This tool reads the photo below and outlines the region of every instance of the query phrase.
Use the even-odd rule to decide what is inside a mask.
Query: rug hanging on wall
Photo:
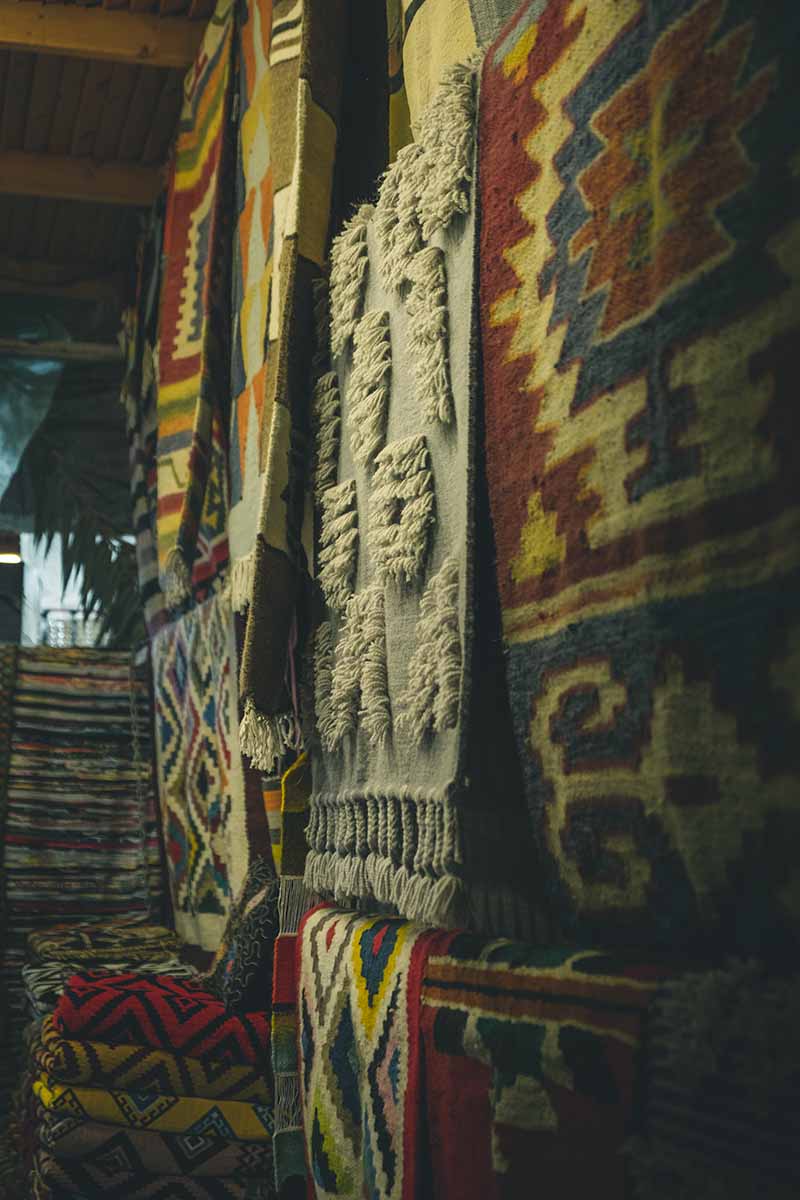
[[[524,5],[484,59],[480,113],[481,299],[489,478],[512,708],[542,879],[552,918],[570,938],[700,948],[711,937],[731,949],[763,951],[797,943],[800,916],[796,842],[800,827],[800,504],[792,367],[798,327],[800,252],[794,45],[800,32],[798,7],[697,0],[668,4],[538,1]]]
[[[246,797],[238,737],[238,702],[234,621],[227,596],[221,594],[200,605],[163,630],[152,642],[157,772],[176,931],[184,942],[207,951],[217,950],[232,900],[244,880],[249,861]]]
[[[218,0],[194,65],[186,77],[183,104],[168,191],[163,246],[165,266],[161,290],[158,377],[158,553],[161,587],[171,608],[188,599],[208,478],[214,414],[219,398],[226,395],[228,296],[230,272],[226,264],[228,167],[234,12],[233,0]]]
[[[259,770],[274,771],[287,750],[296,751],[300,743],[299,717],[290,678],[295,656],[290,646],[312,551],[311,514],[307,499],[307,468],[310,440],[310,364],[314,348],[313,283],[321,277],[326,256],[341,96],[347,14],[343,0],[304,0],[302,5],[283,0],[273,8],[269,87],[273,90],[270,160],[273,167],[272,244],[268,302],[250,297],[258,313],[267,313],[266,348],[248,349],[251,368],[257,369],[259,355],[266,354],[262,381],[255,375],[253,385],[264,389],[260,440],[254,446],[249,431],[244,452],[258,471],[258,514],[255,526],[250,508],[242,513],[247,535],[239,542],[239,510],[234,506],[232,526],[236,564],[231,578],[235,606],[249,605],[240,676],[243,711],[240,745]],[[264,337],[264,331],[244,326],[243,320],[254,321],[245,297],[239,310],[239,337]],[[254,106],[247,121],[256,126],[260,117]],[[245,388],[241,406],[251,404]]]

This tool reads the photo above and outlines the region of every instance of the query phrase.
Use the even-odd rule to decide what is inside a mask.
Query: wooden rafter
[[[88,201],[136,207],[148,207],[156,198],[161,187],[161,174],[159,169],[132,164],[110,162],[99,164],[89,159],[56,155],[0,150],[0,193],[8,195],[37,196]]]
[[[162,19],[157,15],[122,10],[110,11],[102,8],[20,3],[15,0],[0,0],[0,47],[166,68],[186,68],[193,62],[203,35],[203,23],[177,17]]]
[[[100,362],[110,363],[121,362],[123,358],[122,350],[116,345],[105,343],[67,342],[33,342],[14,339],[0,338],[0,356],[8,356],[61,361]]]

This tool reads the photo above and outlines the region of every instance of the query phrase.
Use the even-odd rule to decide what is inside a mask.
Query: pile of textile
[[[84,952],[82,966],[71,972],[52,1012],[30,1028],[27,1106],[35,1133],[20,1136],[21,1152],[28,1155],[33,1194],[38,1198],[96,1194],[187,1198],[259,1196],[271,1181],[271,1089],[268,1081],[269,1017],[265,1011],[230,1015],[230,1001],[214,995],[215,972],[203,979],[175,958],[157,956],[178,944],[170,931],[151,928],[151,937],[134,946],[123,929],[110,932],[120,957],[131,951],[128,968],[87,964],[109,950],[98,943]],[[233,949],[246,960],[254,933],[236,929],[246,940]],[[66,952],[76,953],[78,937],[70,930],[60,934]],[[52,972],[64,964],[50,962]]]

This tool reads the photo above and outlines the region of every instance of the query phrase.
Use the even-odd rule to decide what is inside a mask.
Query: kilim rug
[[[22,974],[28,936],[61,921],[143,923],[160,906],[159,851],[154,798],[151,783],[148,700],[144,680],[133,670],[128,653],[79,649],[40,648],[20,648],[13,694],[13,722],[7,778],[0,889],[6,934],[0,947],[0,990],[4,991],[7,1022],[4,1048],[0,1048],[0,1060],[9,1065],[8,1078],[12,1080],[11,1062],[21,1050],[21,1034],[26,1018]]]
[[[261,227],[255,226],[245,201],[238,238],[250,230],[254,264],[242,261],[242,299],[238,309],[239,352],[243,335],[248,340],[247,361],[234,359],[235,377],[242,385],[237,404],[237,441],[247,461],[247,479],[255,471],[259,493],[256,525],[251,502],[242,490],[242,521],[235,505],[230,522],[235,556],[240,562],[231,573],[234,604],[250,602],[241,664],[240,687],[244,709],[241,730],[242,749],[259,769],[272,772],[285,752],[299,746],[298,712],[292,696],[290,649],[300,591],[311,556],[311,523],[306,504],[307,463],[310,434],[310,364],[313,348],[313,281],[321,277],[326,256],[348,8],[342,0],[280,0],[272,5],[272,28],[268,36],[269,5],[259,4],[257,25],[254,0],[250,0],[243,36],[246,59],[252,51],[254,89],[243,132],[243,151],[253,136],[250,169],[256,178],[265,161],[259,128],[267,127],[273,192],[271,213],[261,208]],[[246,414],[258,409],[258,390],[263,387],[258,437],[241,434]],[[270,237],[269,299],[258,276],[259,256],[262,260]],[[260,88],[270,89],[272,110],[265,112]],[[264,44],[269,35],[268,63]]]
[[[800,480],[792,371],[797,336],[800,267],[795,54],[800,15],[797,5],[691,0],[668,4],[536,1],[524,5],[486,57],[480,98],[481,298],[489,476],[512,708],[542,880],[551,916],[570,939],[700,949],[709,942],[750,953],[796,943],[800,910],[796,854],[800,752]]]
[[[267,1066],[269,1045],[269,1018],[265,1011],[228,1017],[222,1002],[211,995],[198,983],[161,976],[142,976],[126,973],[116,975],[87,971],[69,981],[53,1015],[54,1028],[67,1040],[100,1041],[112,1045],[146,1047],[200,1059],[218,1068],[238,1065]]]
[[[79,1160],[81,1169],[92,1174],[98,1182],[105,1176],[113,1186],[114,1177],[123,1173],[189,1176],[259,1176],[265,1179],[272,1170],[270,1146],[264,1142],[236,1142],[214,1135],[186,1135],[128,1129],[48,1112],[41,1126],[40,1137],[42,1148],[62,1163]]]
[[[297,1196],[304,1196],[307,1176],[298,1066],[298,1000],[297,933],[302,917],[317,901],[306,888],[302,878],[307,850],[305,831],[311,786],[311,766],[305,753],[284,774],[281,781],[280,823],[272,850],[279,873],[278,935],[275,940],[271,1018],[271,1048],[273,1081],[275,1094],[273,1144],[276,1192],[279,1200],[292,1200]]]
[[[131,1128],[186,1134],[213,1134],[230,1140],[249,1141],[264,1141],[270,1139],[272,1124],[271,1106],[235,1101],[213,1100],[196,1097],[191,1098],[148,1092],[130,1092],[68,1085],[40,1076],[34,1084],[34,1092],[46,1110]]]
[[[21,969],[26,1002],[30,1013],[34,1018],[43,1018],[51,1014],[70,977],[86,969],[86,964],[55,962],[39,966],[27,965]],[[194,968],[175,958],[155,959],[134,964],[119,960],[95,964],[101,969],[114,974],[129,970],[144,974],[167,974],[175,978],[194,978],[198,975]]]
[[[129,965],[158,957],[163,958],[178,954],[181,943],[175,932],[163,926],[146,924],[101,926],[53,924],[48,929],[31,933],[28,939],[29,961],[42,964],[63,963],[101,964],[112,956],[123,957]]]
[[[102,1195],[124,1196],[128,1200],[266,1200],[268,1193],[263,1184],[255,1180],[238,1180],[217,1178],[185,1178],[181,1176],[151,1176],[124,1172],[108,1173],[92,1169],[74,1161],[58,1161],[44,1150],[36,1153],[34,1165],[34,1194],[38,1200],[57,1200],[61,1197],[94,1197]]]
[[[164,219],[164,201],[162,196],[153,208],[138,248],[137,292],[135,305],[123,315],[123,332],[126,360],[126,372],[122,390],[129,452],[130,480],[139,588],[148,636],[152,638],[168,620],[168,611],[159,581],[157,543],[157,448],[158,426],[156,360]]]
[[[654,1001],[645,1058],[645,1137],[631,1144],[636,1199],[663,1200],[686,1196],[704,1200],[725,1196],[735,1200],[761,1196],[774,1200],[789,1200],[800,1192],[800,1083],[796,1017],[800,1003],[800,978],[771,978],[761,967],[751,962],[701,974],[692,974],[663,988]]]
[[[37,1061],[44,1072],[58,1082],[99,1086],[136,1092],[171,1093],[180,1096],[255,1102],[263,1105],[271,1101],[271,1090],[262,1072],[255,1067],[232,1063],[224,1065],[217,1054],[194,1058],[139,1045],[110,1045],[101,1041],[71,1040],[59,1034],[52,1017],[48,1017],[42,1024],[41,1044],[37,1051]]]
[[[620,1198],[626,1195],[625,1162],[621,1152],[635,1115],[638,1054],[648,1007],[666,969],[601,952],[535,948],[507,941],[484,942],[471,935],[456,934],[442,952],[431,954],[423,968],[421,1020],[428,1152],[432,1168],[431,1195],[469,1200],[528,1200],[533,1185],[543,1193],[575,1197],[593,1195]]]
[[[320,906],[304,916],[299,934],[300,1076],[307,1159],[317,1200],[333,1197],[357,1200],[366,1195],[378,1200],[410,1200],[426,1193],[418,1169],[424,1095],[420,1076],[419,989],[426,953],[451,935],[412,925],[397,918],[363,917]]]
[[[466,872],[462,814],[467,798],[474,609],[475,427],[473,341],[475,71],[470,64],[451,69],[426,114],[419,140],[402,151],[382,182],[377,206],[363,205],[333,246],[331,271],[330,346],[334,368],[316,380],[316,496],[319,526],[317,577],[329,611],[315,634],[314,693],[316,728],[310,738],[313,780],[305,877],[309,889],[348,905],[364,900],[393,905],[405,917],[445,924],[457,923],[486,902],[488,887],[478,873]]]
[[[183,941],[211,952],[217,948],[233,898],[245,878],[249,856],[245,789],[239,745],[236,647],[233,616],[228,599],[221,594],[194,609],[163,630],[152,643],[157,771],[170,883],[176,929]]]
[[[226,138],[228,134],[234,6],[231,0],[218,0],[193,68],[188,72],[167,199],[163,247],[165,259],[160,311],[158,385],[158,556],[162,589],[171,607],[188,598],[207,481],[214,408],[225,393],[224,371],[229,270],[225,269],[225,238]]]
[[[229,548],[228,530],[229,508],[228,439],[224,421],[225,414],[215,410],[212,416],[209,446],[209,460],[203,506],[198,526],[196,550],[191,575],[193,604],[200,604],[226,587],[228,582]]]

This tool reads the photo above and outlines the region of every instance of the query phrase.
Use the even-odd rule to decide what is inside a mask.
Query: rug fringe
[[[191,595],[191,573],[181,551],[178,547],[174,547],[168,554],[165,564],[162,579],[162,589],[166,603],[170,609],[179,608]]]
[[[256,769],[269,772],[276,770],[276,764],[287,750],[294,747],[292,732],[294,728],[294,719],[291,713],[268,715],[261,712],[257,709],[252,699],[245,700],[244,712],[239,728],[241,752],[249,758]]]
[[[355,330],[357,322],[362,312],[368,264],[367,231],[368,223],[374,211],[373,206],[364,203],[358,210],[342,232],[334,241],[331,249],[330,294],[330,343],[332,356],[336,357],[344,351]]]
[[[391,346],[388,311],[375,310],[367,313],[357,324],[353,337],[352,367],[349,384],[350,430],[350,445],[354,461],[359,466],[368,467],[384,445],[390,392],[391,358]]]
[[[255,575],[256,552],[252,551],[248,554],[232,562],[228,578],[227,592],[232,611],[236,613],[242,613],[247,610],[251,601]]]
[[[451,425],[455,414],[449,374],[447,284],[444,252],[437,246],[430,246],[416,253],[410,265],[409,274],[411,285],[407,301],[408,319],[408,351],[413,363],[416,395],[421,420],[431,424]]]
[[[302,876],[281,876],[279,880],[278,912],[279,922],[279,930],[281,934],[296,933],[303,915],[318,902],[315,894],[309,890]]]

